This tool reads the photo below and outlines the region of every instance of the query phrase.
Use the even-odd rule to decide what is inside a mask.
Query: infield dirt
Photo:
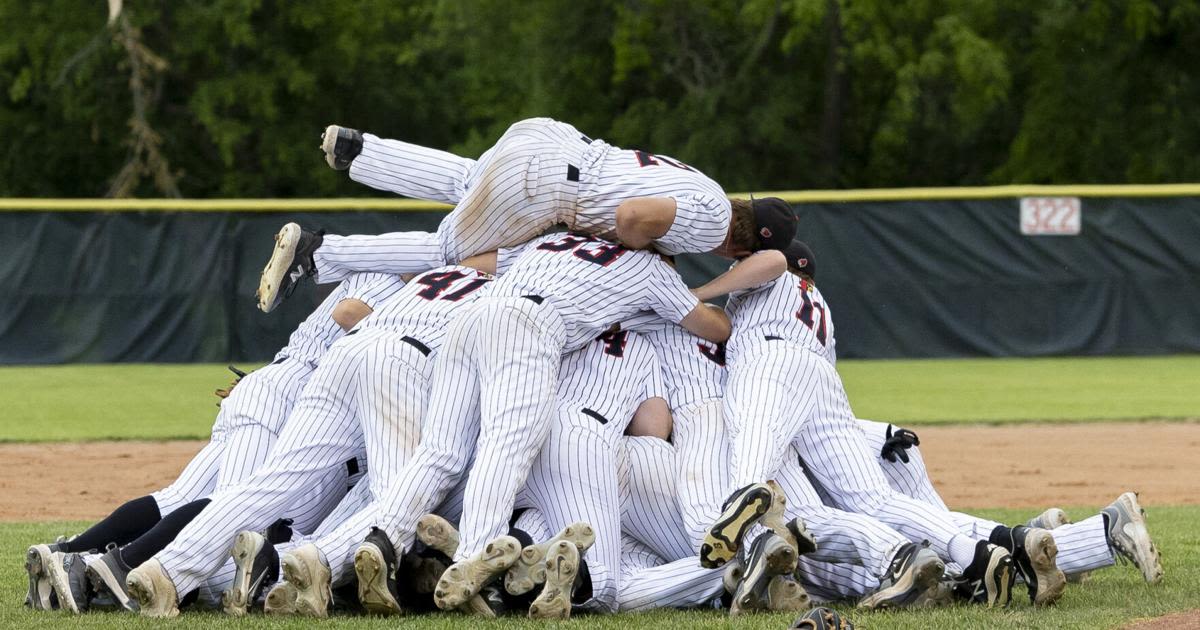
[[[1139,491],[1143,505],[1200,505],[1200,476],[1196,476],[1195,454],[1200,451],[1200,423],[1136,422],[1130,423],[1032,424],[981,426],[918,427],[922,451],[937,488],[950,506],[957,508],[988,507],[1043,508],[1051,506],[1105,505],[1125,490]],[[205,443],[200,441],[110,442],[29,444],[0,444],[0,492],[5,497],[0,509],[0,522],[97,519],[127,499],[147,494],[168,484]]]

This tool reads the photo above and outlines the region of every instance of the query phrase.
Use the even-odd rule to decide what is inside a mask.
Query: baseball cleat
[[[573,591],[580,564],[580,552],[578,547],[570,541],[560,540],[548,549],[544,563],[545,577],[543,589],[530,606],[528,616],[534,619],[566,619],[570,616]]]
[[[1019,526],[1010,530],[1013,541],[1013,566],[1026,584],[1032,603],[1036,605],[1049,605],[1061,598],[1066,586],[1066,577],[1056,564],[1058,549],[1049,530]]]
[[[799,543],[795,538],[788,526],[788,520],[786,514],[787,500],[786,495],[781,486],[775,480],[767,480],[766,485],[771,492],[771,499],[769,507],[762,517],[761,522],[764,526],[774,532],[799,551]]]
[[[90,596],[90,584],[86,575],[86,566],[82,553],[53,553],[51,562],[48,567],[49,579],[60,608],[75,614],[79,614],[88,610]]]
[[[700,549],[700,564],[706,568],[716,568],[731,560],[736,553],[748,529],[762,518],[770,508],[773,496],[770,487],[765,484],[760,483],[750,485],[737,490],[728,498],[723,506],[722,514],[706,535]]]
[[[483,585],[493,577],[509,569],[516,560],[522,549],[518,540],[511,536],[503,535],[486,544],[484,550],[465,560],[457,562],[450,566],[439,581],[434,592],[435,605],[444,610],[449,610],[457,608],[479,593]]]
[[[53,552],[50,546],[45,544],[39,544],[29,547],[26,554],[25,567],[28,578],[28,587],[26,604],[34,610],[51,610],[53,606],[51,596],[54,591],[50,581],[49,568],[52,563]]]
[[[745,574],[746,567],[744,557],[740,554],[735,554],[734,558],[724,565],[723,569],[722,578],[724,590],[732,597]]]
[[[420,518],[417,524],[416,537],[426,546],[439,552],[450,558],[455,554],[459,545],[459,534],[456,528],[444,518],[435,514],[428,514]]]
[[[269,313],[294,292],[299,281],[315,274],[314,252],[321,245],[323,238],[323,231],[313,232],[303,230],[295,223],[287,223],[276,235],[272,253],[260,277],[260,283],[256,294],[260,310]]]
[[[898,550],[881,582],[879,590],[859,601],[858,608],[872,609],[904,608],[915,604],[922,595],[936,586],[944,574],[945,566],[935,553],[925,546],[907,542]]]
[[[418,594],[431,595],[435,590],[438,582],[449,566],[449,562],[437,557],[417,558],[417,565],[412,572],[413,588]]]
[[[777,575],[772,578],[768,585],[767,592],[767,608],[773,612],[800,612],[808,609],[811,602],[811,598],[801,585],[791,575]]]
[[[1063,525],[1071,524],[1072,522],[1066,512],[1060,508],[1052,507],[1037,516],[1030,519],[1025,523],[1025,527],[1048,530],[1052,530]]]
[[[935,585],[919,595],[913,602],[910,607],[913,608],[936,607],[947,606],[953,604],[955,600],[955,589],[956,579],[948,574],[943,576]]]
[[[127,579],[128,594],[137,602],[141,615],[149,617],[176,617],[179,613],[177,592],[174,584],[165,572],[158,560],[152,559],[129,572]]]
[[[327,165],[336,170],[346,170],[350,167],[351,163],[361,152],[363,144],[363,136],[359,131],[352,129],[335,125],[328,125],[322,135],[320,148],[324,154]]]
[[[332,595],[330,570],[317,547],[312,544],[305,544],[283,554],[281,563],[284,582],[290,589],[273,589],[269,594],[264,608],[269,612],[282,613],[286,611],[305,616],[321,618],[327,617]],[[359,585],[360,599],[366,607],[368,600],[362,599],[362,577],[360,572]],[[358,572],[358,553],[355,555],[355,568]]]
[[[790,628],[801,630],[854,630],[855,626],[849,619],[841,617],[837,611],[826,607],[818,607],[812,609],[794,621]]]
[[[1011,554],[1002,547],[981,541],[976,545],[975,558],[958,579],[957,588],[964,597],[970,601],[983,604],[990,608],[997,606],[1005,607],[1011,602],[1012,588],[1016,578]]]
[[[255,531],[241,531],[236,537],[231,553],[236,568],[232,586],[222,594],[222,607],[225,613],[234,616],[244,616],[251,605],[256,601],[263,590],[276,582],[279,577],[279,557],[273,545],[269,544],[265,536]]]
[[[98,594],[108,593],[112,598],[115,604],[130,612],[137,612],[137,603],[130,597],[126,585],[126,579],[131,569],[124,562],[116,544],[110,544],[106,553],[87,565],[86,574],[91,584],[93,591]]]
[[[794,548],[781,537],[769,531],[758,537],[750,547],[743,576],[736,589],[730,609],[730,616],[736,616],[744,612],[758,610],[770,610],[769,587],[773,578],[782,575],[789,575],[795,570],[798,556]]]
[[[517,560],[505,574],[504,582],[505,590],[511,595],[523,595],[545,581],[546,558],[549,549],[558,543],[564,541],[574,544],[581,554],[588,550],[595,542],[595,534],[593,528],[586,522],[577,522],[567,526],[554,537],[542,543],[528,546],[522,550]]]
[[[363,543],[359,545],[354,557],[355,570],[358,578],[358,592],[360,601],[369,613],[381,615],[400,614],[402,609],[399,603],[399,592],[396,578],[397,566],[397,558],[391,542],[381,530],[373,527]]]
[[[1101,510],[1106,522],[1109,545],[1115,551],[1118,558],[1132,562],[1142,573],[1146,581],[1152,584],[1160,582],[1164,575],[1160,553],[1150,536],[1145,521],[1145,514],[1133,492],[1126,492],[1111,504]]]
[[[294,615],[299,613],[297,604],[298,590],[292,583],[285,580],[278,583],[269,590],[264,601],[264,613],[276,615]]]

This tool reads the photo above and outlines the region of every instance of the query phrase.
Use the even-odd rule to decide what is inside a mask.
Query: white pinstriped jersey
[[[405,286],[399,276],[379,273],[359,273],[352,275],[337,285],[325,299],[297,328],[289,337],[288,343],[275,356],[276,361],[288,357],[315,367],[330,345],[345,333],[332,317],[332,312],[338,303],[346,299],[357,299],[374,308],[388,300]]]
[[[688,228],[694,247],[688,251],[707,251],[720,246],[726,237],[732,211],[730,202],[720,185],[696,169],[668,156],[653,154],[644,151],[621,149],[595,139],[589,148],[589,155],[599,155],[592,163],[584,166],[584,176],[580,185],[578,205],[582,211],[578,217],[615,217],[616,207],[630,198],[649,197],[673,198],[677,206],[677,219],[700,216],[717,217],[717,223],[704,222],[701,230]],[[577,225],[575,229],[597,231],[600,226]]]
[[[532,240],[511,267],[495,284],[489,295],[496,296],[540,295],[558,311],[567,332],[563,352],[579,349],[604,332],[613,324],[643,310],[652,310],[669,321],[680,322],[698,303],[698,299],[692,294],[679,275],[657,253],[627,249],[619,245],[586,235],[552,234]]]
[[[644,326],[632,320],[622,323],[622,327],[638,331],[650,341],[655,350],[667,394],[666,398],[672,410],[676,410],[699,401],[709,399],[719,399],[723,396],[726,373],[724,344],[715,344],[695,335],[678,325],[659,319],[655,322]]]
[[[603,418],[605,424],[614,423],[623,430],[642,401],[655,397],[664,397],[663,381],[652,345],[643,336],[630,332],[622,331],[614,333],[606,333],[582,348],[564,356],[560,366],[557,398],[560,405],[589,410]]]
[[[786,271],[779,278],[755,288],[731,293],[725,307],[734,329],[728,344],[728,352],[734,359],[746,348],[769,337],[777,337],[800,345],[832,361],[832,343],[834,331],[828,309],[817,287],[812,282]]]
[[[472,302],[487,291],[494,279],[492,275],[469,267],[450,265],[428,271],[415,277],[386,303],[362,321],[355,328],[379,328],[412,337],[434,351],[441,345],[448,325],[458,313],[458,307]]]

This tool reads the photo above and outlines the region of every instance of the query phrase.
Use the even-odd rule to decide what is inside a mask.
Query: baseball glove
[[[913,446],[919,446],[920,442],[918,436],[911,430],[900,428],[893,431],[894,427],[889,423],[885,441],[881,449],[881,457],[894,464],[899,458],[905,465],[911,460],[906,450]]]
[[[789,627],[793,629],[814,630],[853,630],[855,626],[847,619],[843,619],[838,612],[826,607],[818,607],[810,610],[798,619]]]
[[[219,408],[222,401],[229,396],[240,381],[247,373],[240,370],[233,365],[229,365],[228,369],[234,373],[235,377],[227,388],[220,388],[215,390],[214,393],[219,399],[216,404]]]

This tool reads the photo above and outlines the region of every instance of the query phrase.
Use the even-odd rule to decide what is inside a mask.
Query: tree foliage
[[[429,145],[477,155],[517,118],[552,115],[617,144],[668,153],[704,169],[731,190],[1015,183],[1170,182],[1200,180],[1200,62],[1200,3],[1195,0],[601,0],[432,0],[329,2],[322,0],[125,0],[122,21],[107,26],[104,2],[0,0],[0,20],[9,27],[0,45],[0,132],[6,140],[0,196],[162,195],[207,196],[322,196],[366,193],[325,167],[316,149],[322,126],[335,122]]]

